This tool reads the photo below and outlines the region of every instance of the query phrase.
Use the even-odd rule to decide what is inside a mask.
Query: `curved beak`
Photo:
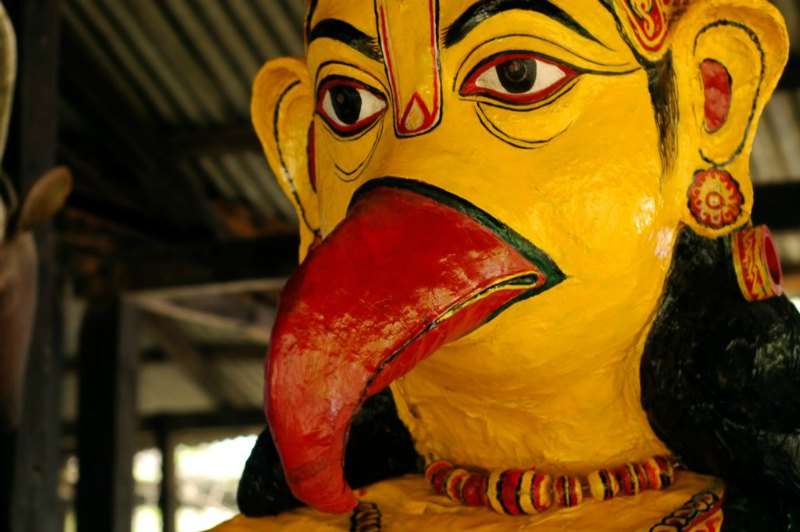
[[[344,478],[343,461],[350,421],[365,400],[404,375],[441,346],[467,335],[514,303],[553,287],[565,278],[553,261],[520,235],[468,202],[440,189],[414,181],[388,178],[370,182],[355,195],[347,217],[323,242],[313,249],[283,291],[266,364],[265,410],[290,488],[296,497],[320,511],[338,513],[350,511],[357,502]]]

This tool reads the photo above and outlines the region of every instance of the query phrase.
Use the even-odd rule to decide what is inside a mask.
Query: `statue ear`
[[[721,236],[749,222],[753,203],[753,188],[749,167],[750,152],[761,114],[777,84],[787,59],[788,39],[784,21],[776,9],[763,0],[724,0],[716,2],[693,2],[674,27],[671,46],[678,90],[680,167],[677,181],[681,191],[688,191],[682,217],[695,231],[709,237]]]
[[[300,225],[301,246],[300,253],[302,259],[315,239],[319,236],[319,213],[315,179],[310,159],[313,155],[313,140],[310,136],[312,129],[314,97],[311,82],[306,65],[301,60],[293,58],[281,58],[267,62],[258,74],[254,83],[251,110],[253,122],[269,163],[282,189],[294,206]]]
[[[19,233],[31,230],[51,219],[65,204],[73,188],[73,176],[66,167],[60,166],[49,171],[35,182],[27,194],[23,203],[19,217],[18,228]]]

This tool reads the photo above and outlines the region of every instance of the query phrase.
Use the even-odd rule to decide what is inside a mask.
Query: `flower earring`
[[[695,220],[701,225],[710,229],[719,230],[735,224],[743,213],[744,198],[739,184],[731,174],[721,169],[713,168],[709,170],[696,172],[688,193],[688,207]]]

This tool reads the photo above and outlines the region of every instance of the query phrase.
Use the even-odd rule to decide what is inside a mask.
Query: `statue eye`
[[[364,130],[377,121],[386,108],[386,101],[381,93],[362,83],[349,78],[339,77],[330,77],[323,81],[318,92],[317,103],[317,111],[333,130],[343,136],[352,136]]]
[[[460,90],[461,96],[482,95],[508,103],[521,105],[534,103],[543,100],[559,91],[566,84],[577,76],[579,72],[570,67],[546,59],[530,52],[504,52],[488,58],[476,67],[467,77]]]

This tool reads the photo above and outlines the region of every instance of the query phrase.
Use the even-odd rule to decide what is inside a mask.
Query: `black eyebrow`
[[[324,19],[315,25],[308,35],[308,44],[319,38],[329,38],[337,40],[346,44],[373,60],[378,61],[383,61],[383,55],[376,39],[364,33],[345,21],[337,19]]]
[[[309,6],[307,10],[306,16],[304,22],[304,32],[307,38],[310,34],[310,28],[312,19],[315,12],[318,4],[318,0],[310,0]]]
[[[602,42],[595,37],[571,16],[560,8],[546,0],[479,0],[470,7],[448,27],[445,34],[444,43],[446,47],[453,46],[465,38],[468,33],[481,23],[491,17],[500,13],[511,10],[525,10],[540,13],[560,23],[586,38],[605,46]]]

